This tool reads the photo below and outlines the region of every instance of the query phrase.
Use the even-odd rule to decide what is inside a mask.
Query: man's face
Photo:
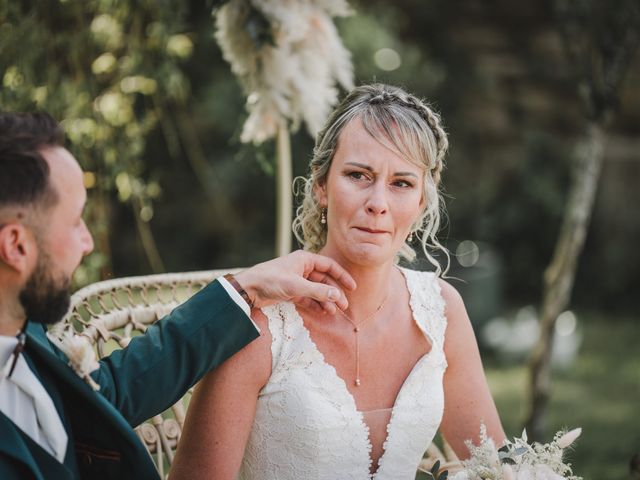
[[[69,288],[70,284],[70,277],[64,277],[57,281],[53,278],[53,270],[52,263],[46,252],[41,249],[38,262],[26,285],[20,293],[19,299],[27,318],[31,321],[44,324],[53,324],[61,320],[69,308],[70,298]]]
[[[20,295],[20,300],[29,320],[50,324],[59,321],[68,309],[70,279],[83,257],[93,250],[93,241],[81,215],[86,201],[86,191],[84,187],[82,171],[73,156],[63,147],[48,147],[41,153],[50,166],[50,181],[58,197],[56,204],[50,207],[41,217],[41,224],[36,226],[37,230],[38,261],[30,277]]]

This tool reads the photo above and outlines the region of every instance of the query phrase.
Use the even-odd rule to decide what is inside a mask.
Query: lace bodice
[[[407,285],[414,320],[431,342],[431,350],[418,360],[400,388],[391,412],[384,449],[375,474],[370,475],[371,451],[368,427],[345,383],[316,347],[293,303],[283,303],[264,309],[272,337],[272,374],[259,395],[254,423],[247,444],[239,478],[243,480],[318,480],[322,479],[389,480],[414,479],[419,462],[439,427],[444,405],[442,379],[447,365],[443,350],[445,328],[444,303],[435,274],[402,269]]]

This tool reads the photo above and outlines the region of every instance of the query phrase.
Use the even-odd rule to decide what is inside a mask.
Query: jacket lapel
[[[27,338],[26,347],[27,351],[30,356],[38,366],[38,370],[45,370],[54,377],[57,385],[64,384],[66,389],[71,389],[81,400],[89,402],[92,404],[102,404],[101,407],[106,408],[113,414],[115,410],[106,400],[91,389],[65,362],[65,358],[63,354],[53,347],[47,338],[44,329],[39,325],[28,324],[27,333]]]
[[[125,437],[137,439],[130,426],[119,413],[103,396],[96,392],[82,379],[62,360],[63,356],[54,354],[54,347],[49,342],[43,329],[36,325],[33,334],[30,325],[27,330],[27,340],[26,349],[37,364],[39,369],[45,369],[53,378],[61,393],[67,400],[72,399],[74,405],[66,404],[70,416],[79,409],[88,409],[97,410],[113,428],[120,431]],[[59,386],[64,386],[64,390]]]
[[[0,438],[0,453],[12,458],[18,462],[24,464],[32,473],[37,480],[44,480],[48,478],[54,478],[62,480],[74,478],[72,472],[32,440],[15,425],[7,416],[0,412],[0,431],[2,435]]]
[[[27,329],[27,341],[25,349],[42,375],[51,384],[55,385],[68,420],[68,427],[72,429],[69,437],[77,443],[68,447],[79,452],[80,447],[78,442],[82,443],[83,456],[87,453],[87,449],[119,455],[119,461],[131,474],[145,472],[144,477],[135,476],[139,478],[158,478],[149,455],[132,428],[120,414],[100,393],[96,392],[65,363],[66,357],[49,342],[41,325],[30,325]],[[79,457],[80,467],[84,471],[83,459]]]

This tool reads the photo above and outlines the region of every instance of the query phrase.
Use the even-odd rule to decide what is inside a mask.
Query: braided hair
[[[306,250],[317,252],[325,245],[327,232],[321,221],[321,208],[314,194],[314,188],[326,181],[340,135],[347,124],[355,119],[359,119],[367,132],[376,140],[425,171],[423,190],[425,202],[424,210],[412,227],[411,232],[418,237],[426,257],[436,268],[438,274],[443,273],[443,268],[430,252],[436,249],[444,253],[447,263],[444,272],[448,269],[449,256],[447,250],[436,238],[440,225],[440,213],[441,203],[439,189],[445,156],[448,148],[448,139],[439,116],[427,103],[398,87],[381,84],[371,84],[357,87],[350,92],[331,114],[326,124],[317,137],[308,177],[296,179],[297,190],[302,194],[302,201],[296,212],[293,229],[298,240]],[[397,255],[409,261],[415,260],[416,252],[406,241]]]

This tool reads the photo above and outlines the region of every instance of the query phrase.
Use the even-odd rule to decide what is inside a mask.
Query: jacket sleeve
[[[134,427],[172,405],[203,376],[260,335],[248,316],[229,296],[219,282],[214,281],[164,318],[149,328],[144,335],[136,336],[126,348],[114,352],[100,361],[100,368],[91,375],[100,386],[100,393],[115,406],[128,422]]]

